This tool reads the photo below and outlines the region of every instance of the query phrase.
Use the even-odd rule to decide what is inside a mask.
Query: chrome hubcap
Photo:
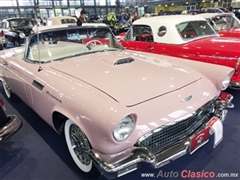
[[[3,84],[4,90],[8,98],[10,98],[11,94],[10,88],[8,84],[4,81],[3,80]]]
[[[71,125],[69,130],[70,132],[70,138],[72,146],[72,148],[76,156],[82,164],[87,165],[89,165],[91,161],[90,156],[89,158],[88,152],[90,151],[90,147],[87,139],[85,135],[78,127],[79,126],[72,124],[74,125]]]

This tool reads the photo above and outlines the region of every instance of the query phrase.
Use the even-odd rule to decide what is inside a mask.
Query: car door
[[[144,25],[133,25],[126,34],[126,35],[123,41],[122,39],[121,42],[123,45],[123,46],[127,48],[127,49],[140,51],[147,52],[153,52],[154,50],[155,43],[154,42],[152,31],[150,26]]]
[[[225,36],[236,37],[236,38],[240,38],[240,21],[234,16],[232,16],[232,19],[231,26],[227,34],[225,34]]]
[[[3,56],[2,54],[0,58],[2,73],[2,75],[4,79],[8,84],[10,87],[13,93],[17,94],[24,102],[26,100],[26,96],[24,87],[25,79],[25,75],[27,65],[25,61],[23,59],[22,61],[23,55],[23,51],[18,53],[16,49],[14,49],[10,51],[9,52],[5,50]]]

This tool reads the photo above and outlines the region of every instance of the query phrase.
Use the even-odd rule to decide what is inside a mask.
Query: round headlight
[[[229,86],[231,78],[234,73],[234,71],[233,71],[230,73],[223,79],[221,89],[222,87],[222,90],[228,89],[226,88]]]
[[[114,130],[113,135],[116,141],[122,141],[128,138],[132,132],[132,131],[134,127],[134,121],[132,117],[130,116],[126,116],[125,118],[121,120],[121,121],[116,127]]]

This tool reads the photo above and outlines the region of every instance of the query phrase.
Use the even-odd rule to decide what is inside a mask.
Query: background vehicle
[[[239,38],[240,40],[240,20],[232,13],[205,13],[201,14],[198,14],[208,20],[209,22],[212,26],[218,33],[220,36],[227,37],[232,37]]]
[[[55,17],[51,17],[47,19],[47,26],[58,25],[64,24],[67,25],[76,25],[77,19],[75,17],[67,16],[57,16]]]
[[[215,31],[203,17],[196,15],[179,15],[177,16],[163,16],[146,18],[142,18],[134,22],[133,25],[126,34],[125,38],[121,38],[122,45],[128,49],[166,55],[204,62],[218,64],[235,68],[236,72],[232,78],[230,88],[240,89],[240,69],[239,65],[240,61],[240,38],[220,37]]]
[[[28,37],[32,31],[32,29],[34,25],[34,20],[33,20],[29,18],[24,18],[12,18],[4,19],[0,24],[0,41],[5,47],[7,44],[11,44],[15,46],[16,47],[21,45],[24,44],[25,38],[26,37]]]

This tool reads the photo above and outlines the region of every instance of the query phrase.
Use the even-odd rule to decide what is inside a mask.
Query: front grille
[[[165,150],[166,149],[171,147],[172,146],[181,142],[188,136],[189,136],[195,132],[199,127],[205,123],[213,116],[214,104],[214,100],[212,100],[196,111],[193,115],[186,119],[162,126],[160,130],[157,129],[152,131],[151,133],[146,135],[137,142],[136,146],[143,147],[145,147],[155,154]]]

